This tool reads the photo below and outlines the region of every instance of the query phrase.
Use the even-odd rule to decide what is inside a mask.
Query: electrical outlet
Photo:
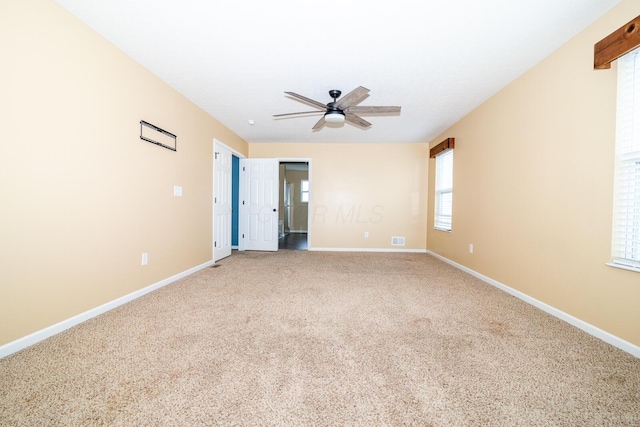
[[[469,253],[473,254],[474,249],[473,244],[469,244]]]
[[[366,231],[364,233],[364,238],[368,238],[369,237],[369,233],[370,232]]]
[[[148,253],[142,253],[142,258],[141,265],[144,266],[148,264]]]

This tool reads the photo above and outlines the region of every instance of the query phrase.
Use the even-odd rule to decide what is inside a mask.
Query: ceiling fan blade
[[[341,98],[336,102],[335,106],[343,110],[359,102],[365,98],[370,91],[369,89],[360,86]]]
[[[352,113],[346,113],[345,115],[345,119],[346,121],[354,124],[364,128],[372,126],[372,124],[358,116]]]
[[[324,110],[327,108],[326,104],[321,103],[319,102],[303,96],[292,92],[286,92],[284,93],[298,99],[318,108]]]
[[[369,114],[386,113],[399,113],[402,107],[396,106],[352,106],[345,109],[344,112],[347,113]]]
[[[320,120],[316,123],[312,129],[313,131],[318,130],[322,128],[325,124],[325,119],[324,115],[323,115]]]
[[[297,115],[306,114],[324,114],[324,112],[320,111],[307,111],[305,112],[288,113],[280,114],[273,115],[273,117],[280,117]]]

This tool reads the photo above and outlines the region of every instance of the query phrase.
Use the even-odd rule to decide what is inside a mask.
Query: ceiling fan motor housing
[[[343,123],[345,120],[345,116],[343,110],[335,106],[337,99],[341,94],[341,90],[330,90],[329,94],[333,99],[333,101],[327,104],[327,111],[324,116],[326,123]]]

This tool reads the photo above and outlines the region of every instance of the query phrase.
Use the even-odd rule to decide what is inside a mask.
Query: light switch
[[[182,195],[182,187],[180,186],[174,186],[174,196],[179,197],[183,196]]]

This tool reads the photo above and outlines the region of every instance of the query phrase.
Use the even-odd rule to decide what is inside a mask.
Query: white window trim
[[[632,271],[640,272],[640,47],[618,59],[618,67],[617,116],[615,160],[614,195],[611,262],[606,265]]]
[[[449,232],[452,230],[452,216],[453,194],[453,149],[448,149],[436,155],[435,201],[434,224],[434,229]],[[443,201],[447,202],[443,210]],[[443,166],[450,166],[444,170]],[[449,161],[449,165],[443,163]]]

